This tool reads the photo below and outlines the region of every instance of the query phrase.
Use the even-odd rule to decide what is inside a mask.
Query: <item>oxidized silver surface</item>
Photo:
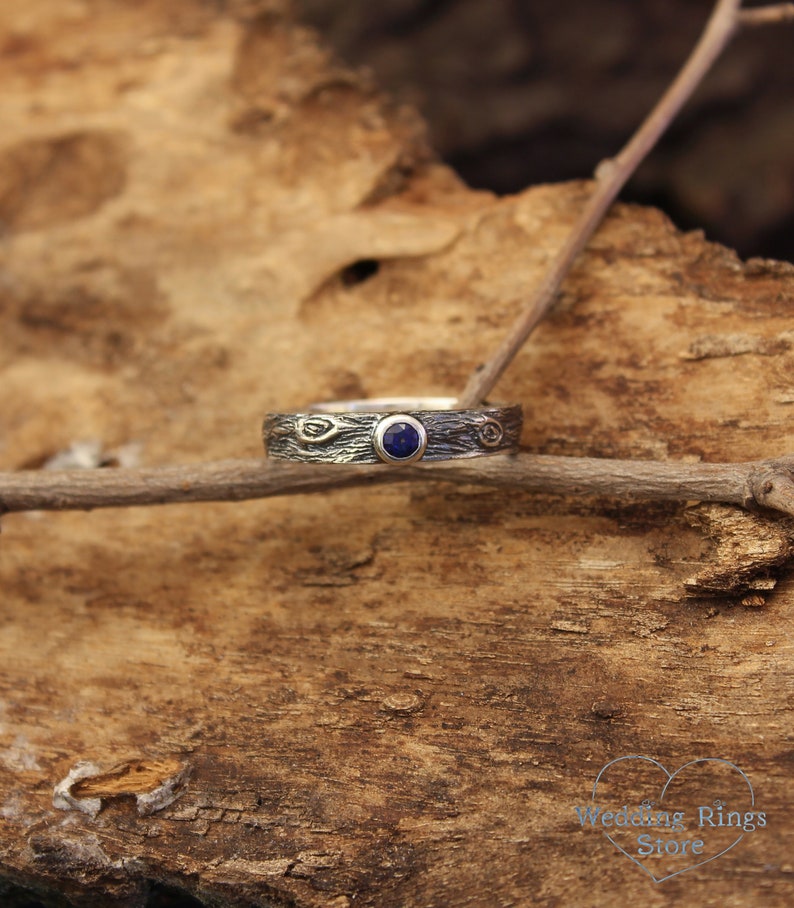
[[[455,398],[417,398],[401,399],[384,398],[368,400],[340,401],[313,405],[307,413],[268,414],[264,422],[263,435],[268,456],[280,459],[319,463],[369,464],[384,462],[399,464],[417,461],[437,461],[509,453],[517,450],[522,426],[522,413],[520,405],[454,409]],[[410,457],[396,459],[387,455],[382,446],[383,427],[402,417],[420,423],[422,450]]]

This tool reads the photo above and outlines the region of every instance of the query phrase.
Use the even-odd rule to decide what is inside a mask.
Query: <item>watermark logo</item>
[[[745,837],[764,829],[767,823],[765,811],[757,809],[755,795],[749,778],[738,766],[724,759],[712,758],[692,760],[670,773],[660,762],[646,756],[633,755],[613,759],[602,768],[595,779],[590,803],[574,806],[576,822],[584,830],[604,835],[616,848],[658,883],[724,856],[738,845]]]

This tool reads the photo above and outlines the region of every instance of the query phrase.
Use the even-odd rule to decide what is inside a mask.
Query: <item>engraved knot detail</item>
[[[297,421],[295,433],[299,442],[311,445],[319,445],[327,443],[339,434],[339,426],[337,420],[329,416],[313,415],[301,418]]]
[[[487,447],[496,447],[502,442],[504,435],[504,429],[500,422],[495,419],[489,418],[484,421],[478,429],[478,435],[482,444]]]

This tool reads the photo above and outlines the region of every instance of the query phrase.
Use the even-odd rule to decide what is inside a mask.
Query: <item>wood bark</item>
[[[695,43],[714,5],[712,0],[536,0],[521,3],[514,0],[446,0],[442,5],[415,0],[297,0],[301,11],[348,61],[372,68],[381,84],[401,97],[413,99],[426,116],[433,143],[471,185],[512,193],[530,184],[576,178],[592,172],[595,162],[613,155],[669,85]],[[677,124],[631,182],[624,198],[662,204],[677,223],[704,228],[708,235],[745,253],[794,258],[794,132],[790,127],[790,99],[794,65],[789,28],[763,28],[736,41],[685,108]]]
[[[169,886],[212,904],[330,906],[709,904],[786,904],[791,892],[792,522],[726,505],[627,504],[603,497],[403,482],[263,501],[4,516],[0,550],[0,883],[80,905],[144,905],[153,887]],[[140,467],[261,456],[261,417],[345,397],[456,394],[517,314],[521,298],[563,240],[587,193],[585,183],[535,187],[507,199],[469,190],[429,153],[418,116],[382,97],[366,76],[343,69],[279,3],[31,3],[1,9],[0,214],[6,229],[0,247],[0,470],[37,469],[78,441],[95,438],[107,461],[137,449]],[[682,234],[655,210],[618,205],[576,267],[554,312],[502,379],[498,397],[525,405],[524,449],[529,453],[710,463],[765,460],[792,453],[794,268],[779,262],[740,259],[696,234]],[[748,774],[770,824],[717,860],[657,885],[602,837],[587,836],[574,815],[604,763],[628,754],[648,754],[672,769],[696,758],[728,758]]]

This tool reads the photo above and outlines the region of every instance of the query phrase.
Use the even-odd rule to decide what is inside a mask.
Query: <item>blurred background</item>
[[[693,46],[714,4],[710,0],[379,0],[295,0],[303,19],[318,29],[346,62],[371,68],[383,89],[419,107],[428,121],[435,149],[470,185],[503,193],[515,192],[529,185],[590,176],[599,160],[616,153],[672,79]],[[760,256],[794,260],[794,25],[755,28],[739,34],[673,127],[623,193],[623,200],[658,205],[683,229],[703,228],[707,236],[735,248],[743,257]]]

